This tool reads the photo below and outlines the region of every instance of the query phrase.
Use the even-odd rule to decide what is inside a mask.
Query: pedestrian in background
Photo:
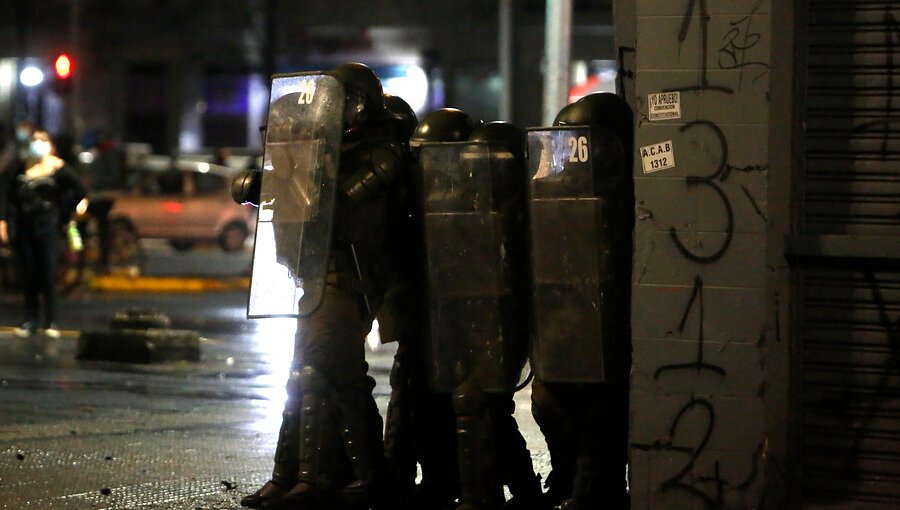
[[[225,147],[217,147],[214,152],[213,164],[226,167],[230,166],[229,164],[229,160],[231,156],[231,153],[229,149]]]
[[[55,338],[59,336],[57,325],[59,302],[57,283],[61,237],[63,229],[86,193],[84,186],[72,169],[56,156],[49,136],[44,131],[35,131],[31,136],[26,159],[12,171],[4,172],[0,178],[0,244],[11,243],[18,262],[22,283],[24,303],[24,323],[15,332],[20,336],[31,336],[40,327],[48,337]]]
[[[34,125],[28,121],[20,121],[14,127],[12,131],[13,136],[9,138],[6,125],[0,122],[0,154],[0,173],[11,170],[26,157],[28,143],[34,131]]]
[[[84,183],[89,190],[89,205],[86,213],[96,222],[100,253],[101,269],[108,272],[110,263],[110,239],[109,214],[116,197],[126,188],[126,170],[125,155],[117,141],[101,131],[91,140],[93,157],[92,163],[82,166]]]

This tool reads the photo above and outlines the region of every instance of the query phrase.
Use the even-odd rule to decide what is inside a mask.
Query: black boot
[[[299,450],[300,420],[297,408],[300,404],[299,399],[300,397],[297,378],[299,373],[293,372],[288,382],[289,399],[284,410],[282,425],[280,430],[276,448],[272,478],[259,489],[253,493],[241,499],[241,506],[252,508],[260,508],[272,500],[280,499],[296,484],[299,465]]]
[[[498,472],[492,430],[492,422],[486,408],[486,400],[484,392],[475,385],[464,383],[458,387],[453,396],[453,404],[457,417],[457,439],[460,473],[461,495],[459,508],[471,508],[475,510],[497,510],[503,507],[504,497]]]
[[[540,483],[540,478],[534,473],[531,454],[514,418],[515,404],[511,393],[488,395],[488,409],[493,426],[492,433],[497,452],[497,461],[502,483],[507,486],[512,497],[504,506],[504,510],[549,510],[551,507],[545,503]]]
[[[552,385],[535,378],[532,384],[532,414],[545,439],[550,456],[552,470],[545,483],[546,492],[543,499],[551,507],[559,506],[567,499],[572,497],[573,486],[579,449],[578,430],[573,422],[578,419],[570,413],[574,403],[578,403],[578,396],[570,385]]]
[[[402,346],[394,357],[394,362],[390,375],[391,393],[386,415],[386,423],[384,435],[384,452],[388,470],[386,482],[392,494],[390,498],[395,502],[392,508],[410,497],[415,486],[417,471],[413,432],[411,426],[409,378],[405,353],[406,349]]]
[[[514,492],[512,484],[508,484],[513,497],[503,505],[504,510],[551,510],[553,507],[547,501],[541,490],[539,476],[534,476],[529,480],[518,480],[516,483],[516,489]]]
[[[338,496],[342,509],[353,510],[367,510],[377,501],[380,488],[380,472],[384,470],[384,453],[382,439],[382,421],[371,393],[375,383],[371,377],[367,377],[360,386],[346,390],[337,396],[339,420],[344,447],[352,465],[355,480],[343,487]]]
[[[422,478],[413,495],[413,503],[422,503],[411,508],[415,510],[424,509],[443,509],[460,497],[460,474],[456,432],[456,418],[450,394],[436,394],[428,391],[426,380],[421,377],[419,386],[414,387],[418,392],[413,420],[413,432],[422,473]]]
[[[300,481],[292,489],[279,498],[269,500],[259,507],[259,510],[335,510],[339,507],[331,494],[305,482]]]
[[[279,499],[283,497],[287,490],[279,486],[270,480],[259,489],[253,493],[242,498],[240,502],[241,506],[252,508],[263,508],[271,501]]]
[[[259,510],[309,510],[323,508],[322,486],[328,483],[324,467],[323,451],[325,440],[325,421],[328,410],[328,402],[325,396],[327,389],[326,383],[312,367],[307,366],[299,373],[300,403],[300,422],[302,426],[298,436],[295,484],[287,490],[278,499],[269,499],[259,506]]]

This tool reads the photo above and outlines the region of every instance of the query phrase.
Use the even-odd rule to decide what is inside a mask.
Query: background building
[[[11,14],[0,19],[0,81],[0,114],[5,121],[30,116],[56,133],[69,132],[79,137],[101,130],[127,142],[151,143],[154,152],[199,151],[218,146],[259,147],[258,126],[262,123],[268,98],[267,76],[273,73],[326,68],[354,59],[373,65],[389,90],[403,97],[421,113],[443,106],[455,106],[485,120],[506,119],[525,125],[540,125],[545,4],[544,0],[376,1],[303,2],[290,0],[128,0],[49,0],[38,2],[11,0],[4,8]],[[573,34],[573,94],[601,88],[613,90],[614,49],[610,0],[576,1]],[[71,54],[76,66],[69,91],[60,93],[50,81],[52,58],[63,52]],[[38,87],[22,87],[14,78],[28,62],[43,68],[48,80]]]

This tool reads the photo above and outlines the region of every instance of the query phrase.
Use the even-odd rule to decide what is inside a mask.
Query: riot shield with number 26
[[[529,210],[531,229],[532,281],[534,326],[531,365],[538,377],[547,382],[597,383],[618,379],[627,371],[621,351],[627,348],[626,328],[627,313],[615,312],[628,304],[621,292],[628,283],[615,274],[611,230],[620,219],[619,207],[609,207],[617,198],[609,196],[609,183],[603,180],[621,179],[623,155],[620,141],[610,131],[584,126],[530,129],[528,133],[529,163]]]

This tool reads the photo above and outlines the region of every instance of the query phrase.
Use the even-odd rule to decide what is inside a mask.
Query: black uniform
[[[396,264],[388,248],[391,213],[389,206],[407,157],[401,126],[383,107],[380,84],[372,72],[361,64],[343,64],[330,73],[341,81],[348,98],[344,111],[344,134],[341,140],[330,247],[321,300],[300,316],[295,341],[294,359],[287,387],[288,393],[271,482],[241,501],[243,506],[292,509],[370,508],[383,478],[382,422],[373,397],[374,380],[368,376],[365,358],[365,339],[386,290],[395,278]],[[232,189],[236,200],[259,203],[259,181],[251,174],[236,179]],[[283,252],[277,257],[284,260],[291,252]],[[307,91],[312,98],[314,88]]]
[[[459,498],[460,491],[455,432],[455,415],[449,393],[436,393],[429,387],[427,346],[429,331],[428,320],[427,281],[423,248],[425,243],[420,193],[422,184],[416,171],[403,179],[395,205],[394,254],[403,270],[397,273],[397,279],[387,294],[384,308],[378,319],[383,341],[399,341],[390,380],[392,390],[388,408],[385,436],[385,452],[393,477],[394,504],[399,508],[440,508]],[[415,154],[420,143],[427,141],[457,141],[467,139],[476,124],[468,115],[453,109],[443,109],[429,113],[410,133]],[[422,480],[416,487],[417,464],[421,466]]]
[[[552,127],[529,131],[530,166],[529,205],[531,220],[534,326],[531,364],[536,373],[532,388],[532,413],[546,439],[551,458],[552,472],[547,480],[549,500],[567,510],[605,508],[620,510],[627,508],[625,469],[627,460],[628,380],[630,365],[630,287],[633,216],[633,187],[631,175],[632,115],[625,101],[613,94],[592,94],[562,109]]]
[[[456,490],[463,508],[494,509],[504,506],[502,485],[507,485],[515,498],[507,504],[521,509],[540,506],[540,489],[525,442],[513,417],[514,406],[512,394],[526,356],[528,333],[523,317],[527,317],[527,261],[524,231],[524,132],[507,123],[491,123],[476,127],[461,121],[469,118],[457,110],[445,109],[430,113],[418,127],[416,142],[420,142],[416,180],[423,251],[425,298],[421,310],[427,317],[419,343],[419,371],[429,387],[429,400],[414,403],[413,408],[440,404],[439,435],[432,436],[432,442],[444,450],[456,449],[458,472],[443,471],[444,479],[428,479],[423,461],[423,489],[445,495]],[[445,457],[442,468],[451,468]]]

